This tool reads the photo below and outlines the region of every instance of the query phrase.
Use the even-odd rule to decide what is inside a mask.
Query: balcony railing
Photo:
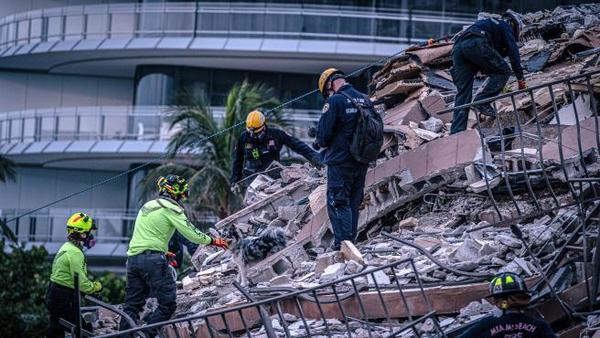
[[[387,43],[395,44],[421,40],[455,31],[473,20],[474,16],[470,15],[442,12],[362,8],[342,6],[249,3],[166,3],[86,5],[37,10],[10,15],[0,20],[0,49],[22,45],[44,42],[83,40],[126,39],[141,37],[173,37],[177,38],[214,37],[256,37],[260,38],[342,40]]]
[[[165,119],[171,108],[167,106],[81,106],[79,107],[65,107],[36,109],[4,113],[0,113],[0,144],[11,143],[24,143],[45,141],[78,140],[89,141],[112,140],[141,140],[150,141],[169,140],[173,132],[169,130],[169,124]],[[320,112],[308,110],[286,110],[286,117],[291,125],[290,131],[297,136],[303,137],[308,124],[318,120]],[[224,112],[224,107],[213,107],[212,112],[217,119],[222,119]]]
[[[77,209],[65,208],[48,208],[23,217],[14,222],[9,223],[9,226],[15,234],[20,242],[59,243],[65,241],[66,232],[65,223],[69,216],[77,212],[82,212],[81,208]],[[98,225],[97,238],[97,244],[122,243],[127,243],[129,239],[130,233],[139,210],[102,208],[100,209],[85,209],[85,212],[93,216]],[[0,219],[10,219],[29,210],[24,209],[0,209]],[[194,221],[197,223],[212,224],[218,220],[215,216],[209,213],[195,215]]]

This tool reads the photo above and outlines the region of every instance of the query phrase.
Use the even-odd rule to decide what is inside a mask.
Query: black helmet
[[[515,39],[518,40],[520,39],[520,36],[523,30],[524,25],[523,23],[522,16],[518,13],[510,9],[509,9],[502,15],[502,19],[508,23],[512,28]]]
[[[490,283],[489,287],[491,296],[495,297],[499,297],[516,294],[522,294],[529,295],[528,289],[524,281],[521,277],[516,274],[508,272],[496,274]]]

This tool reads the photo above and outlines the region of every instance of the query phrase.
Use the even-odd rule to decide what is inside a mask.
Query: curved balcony
[[[313,70],[310,65],[322,68],[323,55],[349,66],[394,53],[409,43],[447,34],[472,21],[472,17],[458,14],[421,11],[390,10],[337,6],[251,3],[165,3],[143,4],[115,4],[76,6],[38,10],[8,16],[0,20],[0,66],[19,68],[37,68],[52,71],[94,72],[94,65],[103,70],[98,72],[131,76],[135,60],[175,63],[190,65],[235,68],[235,61],[244,56],[246,66],[260,70],[286,70],[291,63],[299,70]],[[25,62],[45,53],[60,53],[60,57],[41,59],[37,63]],[[275,66],[269,56],[277,59]],[[293,60],[285,62],[285,55]]]
[[[60,167],[81,166],[84,158],[111,158],[107,163],[88,163],[87,166],[110,165],[113,170],[126,169],[128,165],[155,158],[165,153],[171,134],[168,123],[164,119],[170,108],[166,106],[93,106],[91,107],[66,107],[47,109],[36,109],[4,113],[0,113],[0,153],[15,159],[20,163]],[[304,138],[307,125],[318,120],[320,112],[305,110],[287,110],[286,114],[292,133]],[[223,118],[224,107],[215,107],[211,109],[216,119]]]

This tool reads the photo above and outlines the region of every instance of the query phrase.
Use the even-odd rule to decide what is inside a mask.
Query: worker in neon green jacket
[[[180,203],[188,197],[188,186],[185,180],[176,175],[168,175],[158,179],[159,198],[145,203],[139,212],[135,222],[133,235],[129,244],[127,264],[127,280],[124,310],[134,321],[138,321],[139,317],[147,298],[151,295],[157,298],[158,306],[156,310],[145,318],[148,324],[168,320],[176,309],[176,284],[170,269],[166,255],[170,238],[176,230],[187,239],[197,244],[211,245],[228,250],[227,242],[222,239],[210,237],[199,230],[189,221]],[[120,329],[126,329],[130,326],[125,320],[121,320]]]
[[[53,262],[49,288],[47,294],[47,302],[49,317],[49,327],[47,333],[47,337],[51,338],[58,337],[64,337],[64,328],[59,324],[59,319],[62,318],[72,323],[75,323],[74,306],[75,306],[74,279],[76,273],[79,279],[79,290],[85,293],[97,293],[103,288],[99,282],[90,280],[87,275],[86,259],[82,250],[84,246],[89,249],[94,246],[95,242],[94,236],[92,232],[97,229],[94,220],[89,216],[83,213],[75,213],[67,221],[67,229],[68,241],[60,248],[55,257]],[[84,328],[90,330],[89,325],[85,325]]]

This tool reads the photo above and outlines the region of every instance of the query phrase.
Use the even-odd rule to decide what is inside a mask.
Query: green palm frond
[[[16,179],[16,164],[12,161],[4,157],[0,156],[0,182],[5,182],[8,180],[15,181]]]
[[[266,110],[278,106],[279,102],[272,94],[273,90],[265,84],[245,81],[234,85],[228,93],[223,120],[216,119],[212,113],[208,101],[201,91],[191,88],[184,89],[175,96],[175,104],[170,109],[167,119],[170,131],[174,133],[168,145],[168,152],[173,158],[177,153],[188,152],[194,158],[195,167],[172,164],[163,165],[151,170],[140,184],[143,198],[147,199],[155,193],[158,176],[174,173],[187,178],[190,186],[190,201],[196,210],[213,211],[218,217],[226,217],[237,209],[241,204],[241,196],[231,193],[229,180],[232,164],[231,157],[233,148],[244,128],[230,128],[245,120],[246,116],[250,111],[260,108]],[[274,111],[268,117],[268,125],[285,126],[286,122],[281,111]]]

